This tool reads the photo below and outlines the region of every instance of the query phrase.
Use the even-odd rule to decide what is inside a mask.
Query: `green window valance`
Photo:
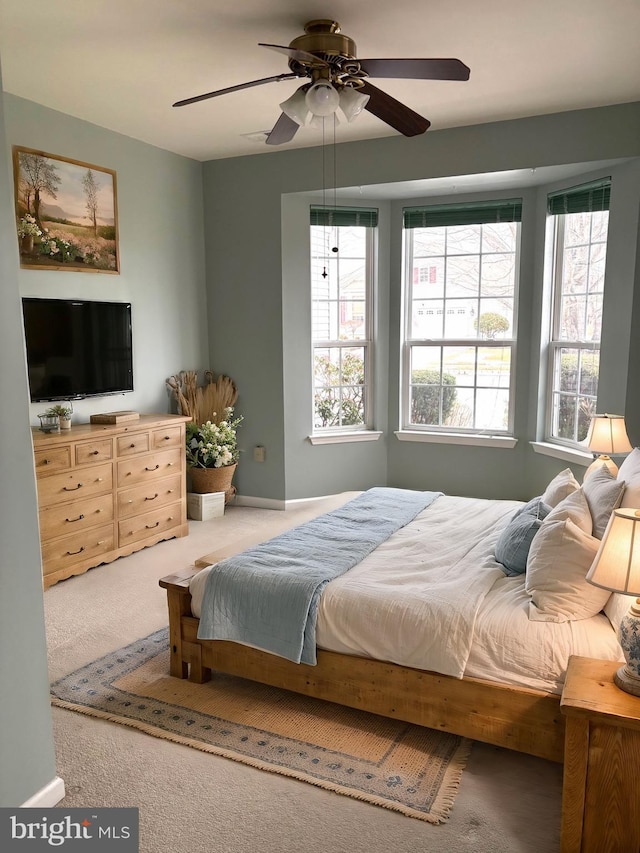
[[[497,200],[482,202],[424,206],[403,209],[403,221],[405,229],[429,227],[435,227],[506,222],[520,222],[522,217],[522,198]]]
[[[373,208],[349,207],[338,207],[312,206],[310,209],[310,224],[322,226],[347,226],[376,227],[378,223],[378,209]]]
[[[569,213],[591,212],[608,210],[610,202],[611,179],[607,178],[549,194],[547,198],[547,209],[549,214],[554,215]]]

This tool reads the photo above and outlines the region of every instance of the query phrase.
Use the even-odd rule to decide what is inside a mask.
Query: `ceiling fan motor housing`
[[[349,37],[341,34],[340,26],[337,22],[327,19],[309,21],[305,26],[305,34],[294,39],[288,47],[313,54],[332,64],[337,60],[352,60],[356,59],[357,50],[355,42]],[[295,59],[290,59],[289,66],[296,71],[295,66],[300,67],[300,63]]]

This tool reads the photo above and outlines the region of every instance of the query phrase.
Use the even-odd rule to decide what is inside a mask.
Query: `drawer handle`
[[[151,525],[146,525],[146,529],[153,529],[159,526],[160,522],[158,520],[155,524]]]
[[[44,465],[48,465],[50,461],[51,460],[45,459],[42,460],[42,464]]]
[[[171,436],[167,435],[165,435],[164,438],[164,440],[168,440],[167,441],[171,439]]]
[[[136,444],[135,443],[131,443],[130,446],[131,450],[132,449],[136,447]]]
[[[96,481],[94,481],[99,483],[104,481],[102,480],[105,478],[96,478]]]
[[[79,483],[77,486],[73,487],[63,487],[63,491],[73,491],[77,490],[81,488],[83,484]]]
[[[100,452],[96,449],[97,450],[92,451],[92,454],[90,455],[98,455],[99,453]]]
[[[84,519],[84,515],[82,514],[81,514],[76,518],[71,519],[67,518],[64,520],[67,522],[76,522]]]
[[[150,472],[159,469],[159,464],[156,464],[155,466],[151,468],[149,467],[145,467],[145,471]]]
[[[145,497],[144,500],[147,501],[151,501],[155,499],[159,496],[157,492],[153,497]]]
[[[96,545],[100,545],[104,544],[106,540],[98,540],[98,543],[97,541]]]
[[[85,550],[84,546],[82,546],[79,550],[75,552],[67,551],[67,555],[71,556],[72,555],[77,555],[81,553]]]
[[[167,467],[173,467],[174,463],[170,462],[168,462],[167,465]]]

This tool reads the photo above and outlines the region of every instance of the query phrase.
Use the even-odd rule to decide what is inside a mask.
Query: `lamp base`
[[[635,696],[640,696],[640,677],[629,669],[627,665],[623,665],[614,673],[614,683],[622,690]]]
[[[618,471],[618,467],[614,461],[607,455],[599,455],[587,468],[583,477],[583,481],[592,473],[604,466],[608,468],[614,478],[617,477]]]
[[[621,620],[619,628],[619,641],[627,664],[620,667],[614,675],[614,682],[618,687],[626,692],[639,697],[640,695],[640,597],[632,602],[627,613]]]

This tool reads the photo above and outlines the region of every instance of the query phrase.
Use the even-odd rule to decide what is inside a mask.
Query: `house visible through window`
[[[496,201],[411,208],[404,209],[405,275],[405,328],[403,354],[403,428],[462,432],[509,433],[513,428],[513,393],[520,221],[522,205],[520,198]]]
[[[610,183],[608,179],[548,196],[548,213],[552,217],[554,248],[552,320],[549,347],[549,401],[547,409],[547,439],[569,444],[585,440],[592,415],[596,412],[607,241]]]
[[[371,302],[375,227],[377,223],[377,210],[358,208],[323,208],[311,208],[311,264],[313,375],[314,399],[313,428],[315,432],[371,428],[371,391],[372,331]]]

